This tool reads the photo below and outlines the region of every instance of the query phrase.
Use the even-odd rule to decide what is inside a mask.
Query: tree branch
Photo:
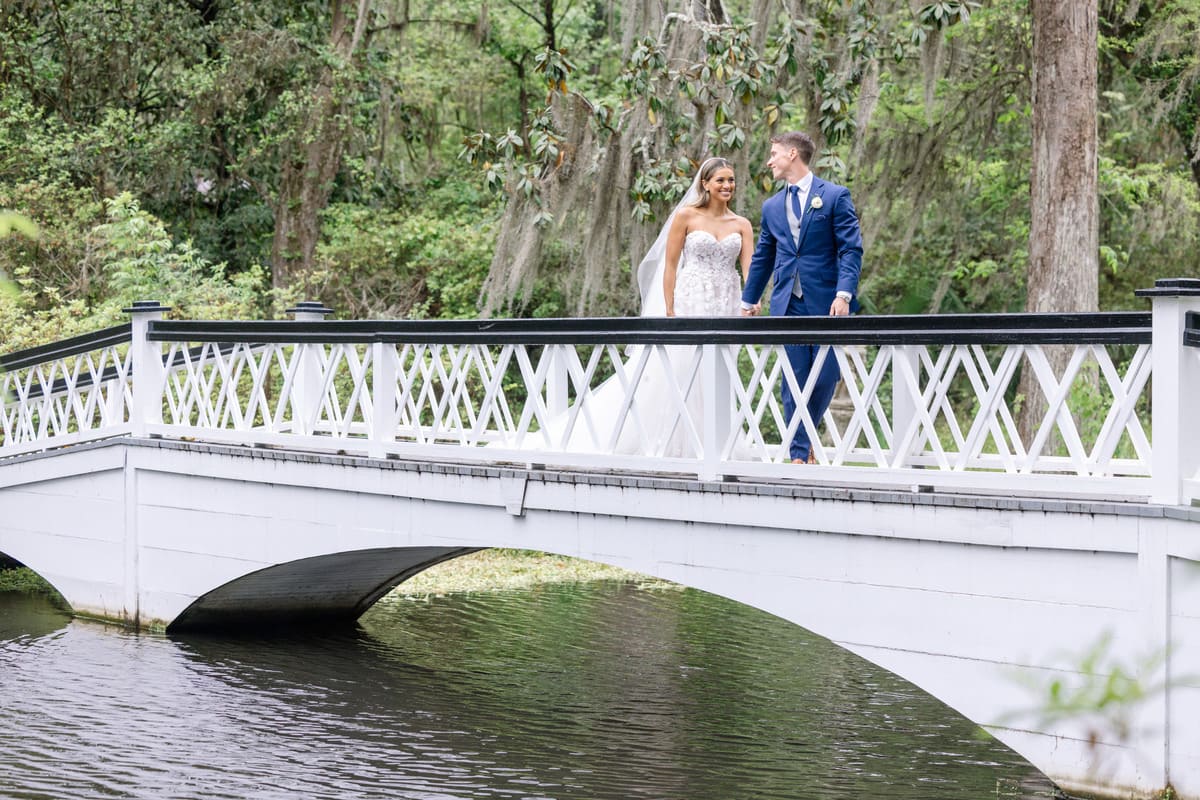
[[[518,4],[515,0],[504,0],[510,5],[518,11],[532,20],[541,28],[545,30],[546,26],[546,22]]]
[[[476,28],[476,23],[457,20],[434,18],[424,18],[422,19],[410,19],[400,22],[394,22],[368,29],[368,34],[372,35],[379,33],[393,31],[402,31],[412,24],[427,24],[440,25],[468,32],[474,32]]]

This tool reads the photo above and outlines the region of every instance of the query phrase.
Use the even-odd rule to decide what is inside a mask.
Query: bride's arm
[[[739,256],[743,280],[743,284],[747,281],[755,245],[754,235],[752,225],[748,219],[741,218],[739,222],[739,231],[741,235],[741,250]]]
[[[678,262],[686,235],[688,225],[691,215],[686,208],[675,215],[668,236],[665,257],[663,280],[663,288],[666,312],[666,316],[671,317],[675,316],[674,307],[674,295]]]

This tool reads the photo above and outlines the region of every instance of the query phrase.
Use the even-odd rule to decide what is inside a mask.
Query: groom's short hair
[[[815,141],[806,133],[795,131],[789,131],[772,136],[769,142],[780,144],[788,148],[795,148],[800,158],[806,166],[810,164],[816,149]]]

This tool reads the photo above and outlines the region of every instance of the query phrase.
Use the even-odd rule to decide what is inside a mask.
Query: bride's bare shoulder
[[[688,230],[696,218],[698,209],[691,206],[685,206],[677,211],[672,222],[672,228],[677,229]]]

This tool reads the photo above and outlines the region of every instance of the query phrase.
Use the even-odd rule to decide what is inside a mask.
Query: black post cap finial
[[[129,314],[160,311],[164,313],[171,310],[172,307],[161,305],[157,300],[137,300],[129,307],[123,308],[121,312]]]
[[[1154,288],[1135,290],[1135,296],[1142,297],[1165,297],[1200,296],[1200,279],[1194,278],[1165,278],[1156,280]]]
[[[327,315],[333,313],[333,309],[326,306],[322,303],[318,301],[301,301],[291,308],[285,309],[285,313],[313,313]]]

